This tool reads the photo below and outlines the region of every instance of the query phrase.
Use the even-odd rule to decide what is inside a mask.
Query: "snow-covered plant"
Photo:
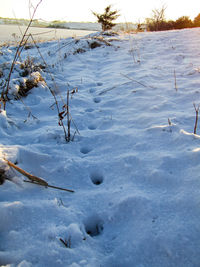
[[[11,65],[8,77],[6,81],[6,84],[1,93],[1,98],[0,100],[3,105],[3,108],[5,111],[6,107],[6,103],[8,100],[8,92],[10,88],[10,82],[12,73],[15,65],[17,61],[20,56],[20,55],[28,40],[29,37],[29,35],[27,39],[27,33],[33,21],[34,16],[39,5],[41,4],[42,0],[40,0],[36,6],[37,7],[34,7],[33,13],[29,22],[28,26],[27,26],[25,31],[17,48]]]
[[[64,132],[65,136],[65,140],[68,142],[69,142],[74,139],[74,136],[73,136],[71,140],[71,126],[72,118],[69,109],[69,96],[71,92],[71,96],[72,95],[77,92],[78,92],[78,88],[74,89],[70,92],[71,91],[67,90],[67,103],[63,105],[62,110],[58,115],[59,115],[59,125],[63,127]],[[63,121],[66,116],[67,118],[67,132],[65,129],[64,123]],[[78,131],[77,127],[76,130],[74,134],[75,135]]]

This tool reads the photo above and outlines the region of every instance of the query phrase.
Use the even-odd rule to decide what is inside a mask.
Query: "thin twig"
[[[17,55],[15,62],[18,60],[18,57],[19,59],[24,48],[27,43],[30,36],[31,35],[29,35],[25,37],[28,37],[25,39],[24,37],[25,41],[24,39],[23,44],[20,48]]]
[[[120,73],[120,74],[131,81],[135,82],[147,88],[151,88],[154,89],[156,88],[150,85],[147,85],[136,80],[131,78],[128,76],[122,73]]]
[[[47,184],[49,185],[46,185],[46,186],[40,183],[32,181],[24,180],[23,181],[25,182],[34,184],[38,185],[52,188],[60,190],[69,192],[73,193],[76,191],[68,189],[55,186],[51,185]]]
[[[38,120],[38,118],[32,114],[32,112],[30,108],[30,107],[27,106],[22,99],[22,98],[18,93],[17,98],[18,99],[19,99],[27,110],[28,112],[28,117],[32,116],[32,118]],[[25,122],[27,121],[26,119]]]
[[[70,142],[70,128],[71,122],[69,114],[69,90],[67,90],[67,103],[66,107],[67,119],[67,125],[68,131],[67,142]]]
[[[174,68],[174,82],[175,90],[178,91],[177,84],[176,74],[176,70]]]
[[[127,85],[133,82],[124,82],[126,83],[118,84],[112,87],[101,91],[98,95],[102,95],[105,94],[110,91],[116,88],[124,85]]]
[[[145,85],[145,84],[138,81],[134,79],[133,79],[126,75],[121,73],[121,75],[128,79],[141,85],[144,87],[149,88],[156,89],[154,87],[149,85]]]
[[[81,135],[76,124],[75,123],[70,113],[69,112],[70,118],[70,119],[72,122],[75,128],[77,133],[80,135]]]
[[[61,238],[60,237],[60,241],[66,246],[64,247],[71,248],[71,237],[69,237],[67,241],[66,239],[65,241]]]
[[[59,91],[54,79],[54,78],[50,70],[49,69],[48,65],[45,60],[40,51],[39,48],[36,43],[31,33],[30,36],[31,37],[34,44],[37,49],[39,54],[43,61],[43,63],[44,63],[51,78],[51,80],[52,80],[57,91]],[[58,119],[59,118],[59,114],[61,114],[57,99],[56,95],[54,91],[54,90],[50,89],[52,88],[48,86],[47,87],[52,95],[54,99],[58,115]],[[64,132],[65,138],[66,141],[67,139],[67,135],[65,127],[62,120],[59,119],[59,125],[62,126]],[[60,97],[62,102],[63,102],[63,105],[65,105],[64,101],[61,95],[59,94]]]
[[[198,116],[200,105],[196,106],[195,102],[193,105],[195,110],[196,115],[195,122],[194,130],[194,134],[196,134],[197,130],[198,118]]]
[[[63,104],[63,107],[67,106],[66,105],[63,98],[60,93],[57,84],[56,85],[55,80],[52,73],[51,72],[48,66],[48,65],[45,60],[41,53],[39,48],[32,35],[31,33],[30,36],[31,37],[34,44],[37,49],[39,54],[42,59],[45,66],[50,76],[56,90]],[[52,104],[51,108],[55,103],[57,111],[59,120],[59,125],[63,127],[64,134],[65,138],[66,141],[70,140],[69,137],[69,130],[68,132],[68,136],[63,122],[60,118],[60,114],[62,114],[62,112],[60,112],[60,110],[57,99],[55,92],[48,85],[48,88],[53,96],[55,101],[53,105]],[[69,122],[71,125],[71,121],[73,123],[74,127],[75,127],[78,134],[80,135],[80,133],[77,126],[76,125],[72,117],[72,116],[69,111],[69,107],[67,113],[69,117],[68,122],[68,130],[69,128]]]

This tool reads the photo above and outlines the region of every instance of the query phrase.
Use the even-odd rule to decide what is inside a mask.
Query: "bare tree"
[[[152,10],[153,14],[153,17],[156,22],[164,21],[165,19],[165,13],[166,7],[164,4],[160,9],[156,9]]]
[[[165,22],[166,21],[165,16],[165,12],[167,7],[164,4],[160,9],[156,9],[152,10],[152,17],[149,19],[147,19],[147,23],[149,28],[151,29],[149,30],[159,31],[162,27],[162,26]]]

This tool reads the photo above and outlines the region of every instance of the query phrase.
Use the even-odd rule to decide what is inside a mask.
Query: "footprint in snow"
[[[88,108],[84,111],[89,113],[94,111],[94,109],[90,108]]]
[[[96,97],[93,99],[94,103],[100,103],[101,102],[101,98],[100,97]]]
[[[87,154],[93,150],[89,147],[85,146],[81,148],[80,151],[82,154]]]
[[[90,130],[96,130],[97,127],[95,126],[97,125],[91,124],[88,126],[89,131]]]
[[[96,90],[93,88],[89,90],[89,93],[92,93],[90,94],[95,93]]]
[[[102,86],[104,84],[101,82],[97,82],[97,86]]]
[[[92,237],[93,237],[97,236],[101,234],[103,230],[103,221],[98,215],[94,215],[92,216],[91,216],[87,219],[86,219],[84,223],[85,227],[85,229],[86,233]]]
[[[100,173],[97,171],[93,172],[92,172],[90,176],[90,178],[93,184],[98,185],[102,184],[104,180],[104,176]]]

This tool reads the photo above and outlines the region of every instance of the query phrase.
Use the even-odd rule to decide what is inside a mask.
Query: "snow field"
[[[53,74],[61,96],[66,99],[66,90],[78,87],[78,92],[70,98],[70,112],[81,134],[76,134],[73,142],[66,143],[62,129],[58,124],[56,109],[51,107],[54,101],[47,88],[43,85],[33,89],[23,100],[37,119],[27,118],[28,111],[20,101],[12,100],[8,105],[7,110],[0,113],[1,154],[2,162],[4,156],[25,170],[44,179],[50,184],[75,190],[74,194],[25,183],[22,176],[11,171],[12,181],[6,181],[0,188],[0,264],[14,267],[46,266],[129,267],[170,266],[198,267],[200,260],[200,247],[199,243],[200,229],[200,182],[199,178],[200,136],[193,134],[195,115],[193,103],[199,104],[199,65],[200,55],[199,48],[200,28],[186,30],[118,36],[118,41],[112,42],[112,46],[103,46],[92,49],[88,48],[87,36],[77,43],[70,39],[46,43],[40,44],[40,49]],[[2,48],[1,62],[12,60],[14,48]],[[47,72],[43,70],[42,74],[48,86],[54,86]],[[28,50],[29,57],[39,58],[36,48]],[[85,53],[73,53],[79,48],[85,49]],[[19,77],[17,70],[13,74],[13,80]],[[177,91],[175,87],[174,69],[176,73]],[[23,58],[27,58],[27,51],[24,51]],[[76,129],[72,125],[72,133]]]

